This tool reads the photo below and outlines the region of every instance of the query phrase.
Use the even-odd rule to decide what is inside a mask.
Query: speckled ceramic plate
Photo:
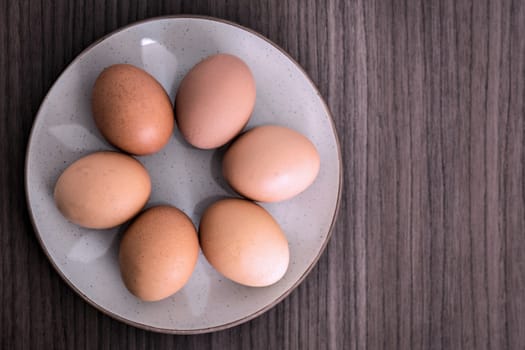
[[[148,20],[125,27],[105,37],[81,53],[62,74],[44,99],[33,126],[26,158],[26,189],[29,208],[37,236],[49,259],[63,279],[81,296],[93,306],[119,320],[138,327],[166,333],[202,333],[227,328],[254,318],[278,303],[302,281],[317,261],[329,239],[338,207],[342,181],[340,149],[330,112],[313,84],[297,63],[278,47],[259,34],[235,24],[211,18],[183,16],[175,16]],[[262,124],[273,123],[290,127],[304,134],[316,145],[321,157],[321,170],[314,184],[299,196],[284,202],[264,205],[281,225],[289,240],[291,260],[289,268],[283,279],[274,285],[263,288],[244,287],[225,279],[212,268],[201,254],[192,277],[182,290],[163,301],[151,303],[141,302],[127,291],[120,277],[117,259],[120,229],[98,231],[81,228],[65,220],[54,205],[52,191],[59,174],[72,162],[93,151],[113,149],[101,136],[94,124],[90,110],[90,93],[94,81],[103,68],[116,63],[130,63],[149,71],[164,87],[173,101],[179,83],[190,68],[205,57],[220,52],[230,53],[240,57],[251,67],[257,86],[257,98],[254,113],[247,128]],[[153,188],[149,206],[156,203],[172,204],[186,212],[197,226],[204,209],[217,198],[233,195],[220,175],[220,162],[223,150],[205,151],[189,147],[176,130],[168,145],[157,154],[139,158],[151,175]]]

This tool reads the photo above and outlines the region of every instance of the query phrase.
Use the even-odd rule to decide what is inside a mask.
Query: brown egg
[[[245,197],[262,202],[274,202],[288,199],[303,191],[313,183],[319,171],[320,165],[320,157],[315,147],[306,137],[295,131],[285,127],[273,125],[267,125],[251,129],[236,140],[225,153],[223,160],[223,175],[232,188]]]
[[[200,242],[203,252],[207,259],[214,268],[226,277],[238,283],[249,286],[259,287],[271,285],[281,279],[286,272],[289,262],[289,251],[287,239],[278,224],[266,210],[250,201],[230,198],[219,201],[207,208],[201,219],[199,230]]]
[[[80,159],[71,164],[60,176],[55,186],[54,195],[57,207],[67,219],[81,226],[98,229],[109,228],[119,225],[130,219],[143,208],[149,197],[151,190],[151,182],[147,171],[140,162],[129,156],[114,152],[96,152]]]
[[[237,135],[247,123],[254,108],[256,93],[255,83],[249,67],[240,59],[235,56],[227,54],[218,54],[209,57],[193,67],[180,84],[177,94],[175,104],[177,125],[185,139],[193,146],[204,149],[209,149],[219,147],[225,144]]]
[[[177,292],[187,283],[196,265],[199,247],[197,234],[194,226],[190,219],[181,211],[175,207],[165,206],[158,206],[149,209],[142,213],[129,227],[125,232],[120,244],[119,259],[120,268],[123,281],[130,292],[144,301],[155,301],[163,299]]]
[[[173,131],[174,123],[173,108],[168,96],[163,88],[153,77],[143,70],[128,64],[116,64],[105,69],[99,76],[94,85],[92,95],[92,109],[95,122],[102,135],[112,144],[122,150],[132,154],[141,155],[151,154],[156,152],[166,145]]]

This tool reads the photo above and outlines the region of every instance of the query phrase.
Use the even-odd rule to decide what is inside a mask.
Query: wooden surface
[[[108,0],[16,1],[0,0],[0,349],[207,349],[525,349],[525,0],[421,1],[404,0],[302,1],[112,1]],[[204,14],[235,21],[269,37],[296,58],[317,84],[333,112],[341,141],[345,168],[344,193],[338,223],[328,248],[308,278],[287,299],[259,318],[233,329],[199,336],[172,336],[146,332],[117,322],[94,309],[68,288],[49,264],[36,239],[28,216],[24,193],[24,155],[31,125],[46,91],[71,60],[94,40],[122,25],[153,16],[181,13]]]

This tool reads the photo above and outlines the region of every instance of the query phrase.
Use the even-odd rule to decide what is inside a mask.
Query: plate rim
[[[224,330],[242,324],[259,316],[271,309],[285,298],[301,284],[318,262],[332,236],[336,221],[339,215],[343,183],[343,164],[341,146],[334,120],[331,111],[316,85],[301,65],[282,48],[265,36],[252,29],[231,21],[211,16],[201,15],[180,14],[151,17],[122,26],[96,40],[84,49],[64,68],[48,90],[39,107],[32,123],[31,129],[27,143],[24,170],[25,196],[30,219],[36,237],[47,259],[64,282],[87,303],[104,314],[125,324],[142,329],[159,333],[187,335],[209,333]],[[48,99],[51,91],[69,68],[78,61],[93,48],[110,37],[129,28],[147,23],[167,19],[199,19],[228,25],[252,34],[266,42],[278,50],[296,66],[310,84],[321,101],[327,115],[334,134],[339,165],[339,183],[334,213],[325,239],[322,244],[318,253],[309,265],[293,285],[267,305],[254,312],[233,321],[215,326],[195,329],[176,329],[157,327],[135,321],[122,317],[98,304],[86,295],[69,280],[55,262],[45,245],[40,231],[37,226],[29,197],[29,179],[28,174],[29,158],[36,125],[41,115],[41,110]]]

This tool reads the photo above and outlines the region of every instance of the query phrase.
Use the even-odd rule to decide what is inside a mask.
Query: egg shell
[[[227,143],[241,131],[248,121],[255,105],[256,91],[255,81],[249,68],[242,60],[235,56],[227,54],[218,54],[209,57],[194,66],[184,78],[178,89],[175,103],[176,117],[178,128],[188,143],[198,148],[205,149],[217,148]]]
[[[258,287],[268,286],[275,283],[283,277],[288,267],[289,261],[289,250],[287,240],[279,225],[265,209],[254,203],[246,200],[229,198],[217,201],[206,209],[201,219],[199,229],[199,235],[201,247],[205,256],[212,266],[224,276],[238,283],[249,286]]]
[[[273,202],[282,201],[293,197],[303,191],[311,185],[319,172],[320,164],[320,157],[314,145],[303,135],[289,128],[275,125],[266,125],[253,128],[242,135],[231,145],[224,155],[222,168],[224,177],[233,189],[245,197],[262,202]]]
[[[97,79],[93,87],[91,104],[93,115],[96,125],[102,134],[110,143],[124,151],[132,154],[143,155],[155,153],[165,146],[173,132],[174,124],[173,107],[165,90],[152,76],[143,70],[128,64],[117,64],[104,69]]]
[[[199,247],[196,229],[190,219],[180,210],[174,207],[166,206],[158,206],[149,209],[142,213],[129,227],[125,232],[120,244],[119,261],[122,278],[129,291],[143,301],[157,301],[165,298],[177,292],[187,283],[195,267],[198,256]]]
[[[110,228],[121,224],[130,219],[142,209],[148,200],[151,190],[151,182],[148,172],[141,163],[132,157],[116,152],[96,152],[79,159],[66,168],[57,181],[54,191],[54,196],[57,207],[67,219],[83,227],[98,229]]]

